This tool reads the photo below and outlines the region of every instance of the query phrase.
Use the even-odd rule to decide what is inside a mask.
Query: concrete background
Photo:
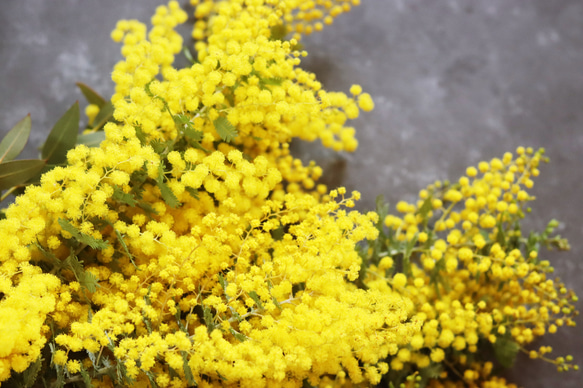
[[[353,154],[335,155],[316,146],[296,145],[305,159],[314,158],[328,168],[328,183],[362,191],[361,209],[373,208],[375,195],[382,194],[393,204],[400,199],[413,200],[421,188],[437,179],[457,179],[469,166],[513,150],[520,145],[545,147],[552,163],[541,168],[542,174],[535,182],[533,212],[527,219],[530,226],[540,229],[552,218],[561,220],[560,233],[571,241],[571,252],[545,254],[555,265],[556,273],[583,297],[583,230],[581,202],[583,193],[583,2],[575,0],[500,0],[478,1],[364,0],[362,5],[337,19],[333,25],[303,41],[309,54],[303,66],[316,73],[327,89],[347,91],[352,83],[359,83],[374,97],[376,109],[354,121],[361,147]],[[33,132],[24,156],[33,157],[52,126],[75,100],[86,103],[73,82],[84,81],[106,97],[112,93],[111,68],[120,59],[119,46],[110,40],[109,34],[118,19],[131,18],[148,21],[159,1],[153,0],[52,0],[2,0],[0,11],[0,129],[2,135],[29,112],[32,116]],[[554,387],[577,388],[583,386],[582,371],[558,375],[550,364],[521,359],[508,376],[522,386],[535,388]],[[563,329],[551,337],[555,355],[573,354],[583,365],[583,321],[579,319],[579,327]]]

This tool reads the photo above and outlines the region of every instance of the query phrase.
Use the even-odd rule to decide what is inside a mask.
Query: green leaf
[[[411,266],[410,259],[412,251],[416,244],[418,239],[418,234],[415,234],[415,235],[411,240],[406,243],[405,250],[403,256],[403,270],[406,276],[411,276]]]
[[[139,125],[134,124],[134,128],[135,130],[136,136],[142,145],[146,145],[147,143],[146,135],[144,133],[142,129]]]
[[[207,306],[203,306],[203,318],[207,327],[208,334],[209,333],[211,333],[216,327],[213,316],[211,310],[211,308]]]
[[[152,388],[156,388],[158,387],[156,383],[155,384],[155,379],[154,375],[151,371],[147,371],[145,372],[150,382],[150,387]]]
[[[28,115],[17,123],[5,136],[0,143],[0,162],[1,164],[4,160],[9,161],[13,159],[20,154],[27,142],[31,131],[31,120],[30,115]]]
[[[272,295],[272,300],[275,306],[280,310],[282,310],[282,308],[280,304],[274,295],[273,297]]]
[[[25,388],[32,388],[37,378],[42,366],[43,359],[41,354],[38,359],[27,368],[23,373],[23,383]]]
[[[443,370],[443,363],[432,363],[427,367],[423,368],[420,370],[420,374],[424,380],[435,379],[439,377]]]
[[[65,382],[65,371],[63,366],[55,365],[55,368],[57,372],[57,376],[56,380],[53,384],[52,387],[59,388],[64,388]]]
[[[97,107],[101,108],[106,104],[106,100],[91,88],[85,84],[80,82],[75,83],[79,88],[84,96],[89,103],[89,104],[93,104],[99,106]]]
[[[198,190],[191,187],[186,186],[185,188],[186,190],[193,198],[198,200],[199,198],[198,194]]]
[[[42,149],[41,156],[48,164],[61,164],[66,162],[66,156],[68,151],[75,146],[79,128],[79,105],[76,101],[69,109],[57,122],[51,131]]]
[[[420,214],[422,218],[424,227],[425,225],[426,227],[429,220],[428,217],[429,212],[433,209],[432,202],[432,198],[431,196],[427,198],[426,198],[421,206],[418,211],[418,214]]]
[[[191,127],[187,127],[183,128],[183,130],[184,135],[189,139],[198,142],[200,142],[203,138],[203,132],[201,131],[196,130]]]
[[[72,251],[65,261],[64,264],[68,265],[73,272],[76,278],[80,285],[92,293],[96,292],[97,287],[99,287],[98,280],[96,276],[92,273],[85,270],[83,266],[83,262],[78,259]]]
[[[513,365],[517,355],[521,347],[514,341],[510,335],[506,335],[503,337],[499,337],[493,345],[496,358],[501,365],[505,368],[509,368]]]
[[[88,372],[82,364],[81,366],[80,373],[83,379],[84,385],[85,383],[86,388],[91,388],[93,387],[92,382],[92,380]]]
[[[195,382],[193,374],[188,362],[187,352],[182,350],[181,355],[182,353],[183,364],[183,368],[185,375],[186,380],[189,386],[189,387],[196,386],[197,386],[196,382]]]
[[[241,333],[240,333],[235,330],[231,328],[230,327],[230,332],[235,338],[236,339],[240,342],[244,342],[247,338],[246,336]]]
[[[288,27],[284,24],[279,24],[271,27],[270,32],[270,40],[283,40],[285,36],[286,36],[288,32]]]
[[[267,85],[275,86],[279,86],[283,83],[283,78],[279,77],[274,77],[270,78],[260,78],[259,81],[259,85],[261,89],[269,89],[265,86]]]
[[[156,181],[161,193],[163,199],[169,206],[173,208],[177,208],[180,206],[180,202],[174,194],[170,188],[164,181],[164,170],[162,162],[159,167],[159,175]]]
[[[93,124],[93,130],[97,130],[103,126],[109,121],[113,118],[114,108],[111,102],[107,102],[101,109],[95,118]]]
[[[0,190],[4,190],[16,186],[23,184],[38,174],[42,170],[45,165],[45,161],[32,159],[28,159],[26,160],[17,160],[5,162],[0,164]]]
[[[83,144],[89,147],[97,147],[99,146],[101,142],[105,140],[105,132],[101,131],[96,131],[98,132],[93,132],[79,135],[77,140],[77,144]]]
[[[82,275],[80,276],[78,280],[80,285],[85,288],[90,292],[92,293],[96,292],[98,286],[99,286],[97,277],[92,273],[88,271],[84,271]]]
[[[118,237],[118,240],[124,249],[124,250],[130,261],[137,270],[138,268],[134,261],[133,256],[130,252],[121,234],[118,230],[114,229],[117,237]]]
[[[186,47],[184,47],[183,52],[185,56],[189,61],[192,64],[194,64],[198,62],[193,58],[192,54],[188,48]]]
[[[214,126],[222,140],[226,142],[229,142],[234,139],[237,135],[237,131],[235,127],[229,122],[227,118],[223,116],[219,116],[216,120],[213,121]]]
[[[226,282],[223,276],[219,272],[218,277],[219,283],[224,291],[225,289],[226,291],[226,286],[227,286]]]
[[[259,308],[263,309],[263,306],[261,300],[258,295],[255,291],[252,291],[248,293],[249,297],[251,297],[255,303],[256,303]]]
[[[137,201],[135,199],[134,194],[130,193],[126,193],[118,186],[114,186],[114,192],[112,196],[112,199],[127,205],[131,207],[135,207],[137,205]]]
[[[107,242],[100,239],[97,239],[81,232],[67,220],[60,218],[58,222],[62,229],[69,233],[78,241],[84,244],[88,245],[93,249],[106,249],[109,245]]]

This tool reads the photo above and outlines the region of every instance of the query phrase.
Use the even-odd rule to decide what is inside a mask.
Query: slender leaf
[[[183,52],[185,56],[191,64],[194,64],[198,62],[193,58],[192,54],[188,48],[186,47],[184,47]]]
[[[221,285],[221,286],[223,290],[227,290],[226,289],[227,284],[224,278],[220,272],[218,275],[219,284]]]
[[[84,244],[89,245],[93,249],[106,249],[109,245],[105,240],[97,239],[81,232],[67,220],[60,218],[58,222],[62,229],[66,231],[72,235],[76,240]]]
[[[96,105],[100,108],[101,108],[106,104],[106,100],[91,88],[85,84],[80,82],[75,83],[79,88],[89,103],[92,104]]]
[[[230,332],[235,338],[236,339],[240,342],[244,342],[247,338],[246,336],[239,332],[231,328],[230,327]]]
[[[150,387],[152,388],[156,388],[158,387],[156,383],[155,382],[155,378],[154,374],[150,371],[147,371],[145,372],[150,382]]]
[[[17,123],[7,134],[0,143],[0,164],[5,160],[8,161],[12,160],[20,154],[27,142],[31,131],[31,120],[30,115],[28,115]]]
[[[138,269],[138,268],[134,261],[133,256],[130,252],[120,232],[116,229],[114,229],[117,237],[118,237],[118,240],[122,246],[129,259],[135,268]]]
[[[210,333],[214,330],[216,326],[214,322],[214,321],[210,307],[206,306],[203,306],[203,318],[207,327],[207,331]]]
[[[105,140],[105,132],[101,131],[96,131],[98,132],[93,132],[79,135],[77,140],[77,144],[84,144],[89,147],[97,147],[99,146],[101,142]]]
[[[161,193],[162,197],[167,204],[172,208],[176,208],[180,206],[180,202],[174,194],[170,188],[164,181],[164,171],[163,166],[164,165],[160,164],[159,171],[159,175],[156,181]]]
[[[109,121],[113,118],[114,108],[111,102],[107,102],[103,106],[95,118],[93,124],[93,130],[97,130],[103,126]]]
[[[253,300],[257,305],[259,308],[263,309],[263,306],[261,300],[258,295],[255,291],[252,291],[247,294],[253,299]]]
[[[237,135],[237,131],[235,127],[229,122],[227,118],[223,116],[219,116],[218,118],[213,121],[214,126],[222,140],[226,142],[229,142],[234,139]]]
[[[34,384],[42,367],[42,363],[43,359],[41,354],[38,359],[27,368],[23,373],[23,383],[25,388],[31,388]]]
[[[77,138],[79,126],[79,105],[76,101],[69,109],[57,122],[51,131],[42,149],[42,159],[46,160],[48,164],[61,164],[66,162],[66,155],[69,150],[74,147],[77,141]]]
[[[136,136],[142,145],[146,145],[147,143],[146,135],[144,133],[142,129],[139,125],[135,124],[134,123],[134,127],[136,135]]]
[[[196,386],[197,386],[196,381],[195,383],[194,377],[192,371],[188,362],[187,352],[186,351],[182,351],[183,367],[186,379],[189,387]]]
[[[85,383],[86,388],[91,388],[93,387],[92,382],[92,380],[88,372],[82,364],[81,367],[80,373],[83,379],[84,385]]]
[[[6,162],[0,164],[0,190],[4,190],[24,183],[38,174],[42,170],[45,165],[45,161],[41,160],[27,159],[29,160],[15,160]]]

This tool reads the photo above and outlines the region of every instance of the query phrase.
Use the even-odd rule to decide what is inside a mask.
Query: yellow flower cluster
[[[0,237],[6,242],[2,248],[0,320],[3,347],[0,353],[0,382],[35,362],[49,339],[57,380],[90,372],[95,386],[156,384],[161,387],[210,386],[225,382],[246,386],[301,386],[305,379],[314,385],[327,381],[378,382],[389,366],[381,361],[405,346],[420,327],[420,321],[411,318],[412,303],[397,292],[358,289],[352,282],[359,277],[361,259],[355,248],[359,240],[376,238],[378,214],[349,211],[361,194],[338,189],[326,194],[325,186],[311,192],[322,169],[312,164],[304,166],[289,155],[289,143],[294,136],[307,140],[321,139],[325,146],[349,150],[355,149],[354,130],[343,125],[361,109],[372,110],[372,100],[357,84],[350,90],[355,97],[323,91],[313,75],[300,69],[294,42],[271,39],[271,30],[285,14],[303,20],[295,11],[310,2],[243,2],[202,3],[196,10],[197,62],[185,69],[172,68],[174,57],[182,48],[182,39],[173,29],[188,18],[175,1],[157,9],[150,33],[137,21],[120,21],[111,38],[125,42],[121,52],[125,59],[112,71],[117,90],[112,99],[115,121],[104,125],[106,139],[96,149],[80,145],[68,152],[68,165],[50,170],[11,205],[0,225]],[[96,106],[89,106],[88,117],[95,119]]]
[[[491,374],[495,364],[481,358],[487,346],[503,366],[510,365],[519,351],[556,364],[559,370],[576,369],[571,356],[549,359],[550,346],[528,351],[525,347],[544,334],[574,324],[576,296],[559,281],[548,278],[553,268],[538,256],[541,243],[566,248],[566,241],[550,235],[557,223],[552,221],[543,233],[524,236],[520,225],[543,152],[524,148],[470,168],[456,183],[438,182],[421,191],[417,203],[398,202],[399,216],[389,215],[382,209],[364,214],[353,210],[361,194],[315,184],[323,169],[293,158],[288,147],[293,138],[315,141],[335,150],[353,151],[358,145],[346,121],[374,108],[372,97],[354,84],[349,94],[324,91],[314,75],[300,69],[300,36],[319,30],[359,0],[194,0],[194,60],[174,27],[188,19],[175,0],[157,9],[149,32],[141,22],[121,20],[110,36],[122,44],[123,60],[114,67],[113,119],[103,125],[105,140],[97,147],[77,146],[68,152],[66,165],[52,168],[9,207],[0,223],[0,383],[22,381],[29,387],[40,370],[55,388],[80,382],[97,387],[131,386],[136,387],[238,386],[253,387],[348,386],[378,384],[382,378],[404,387],[516,387]],[[173,66],[175,56],[183,50],[193,64],[179,70]],[[93,103],[85,109],[90,123],[103,113],[101,107]]]
[[[392,370],[401,370],[408,364],[415,364],[419,370],[447,360],[451,370],[458,371],[458,377],[470,385],[485,375],[470,362],[481,347],[480,342],[489,341],[502,364],[510,364],[517,352],[547,332],[553,333],[562,325],[574,326],[576,296],[559,281],[547,278],[552,269],[548,261],[539,259],[539,242],[535,236],[523,237],[518,220],[524,216],[525,203],[534,198],[526,192],[534,185],[531,178],[539,174],[538,167],[544,152],[518,147],[516,159],[511,153],[467,169],[467,174],[454,184],[438,182],[421,191],[417,203],[399,202],[395,207],[403,216],[387,215],[384,221],[389,230],[386,240],[387,249],[367,271],[366,283],[372,290],[397,290],[414,301],[417,318],[423,322],[422,330],[390,361]],[[573,368],[569,360],[560,357],[552,361],[562,370]],[[539,351],[530,351],[531,358],[541,358],[549,350],[544,347]],[[396,257],[402,260],[402,272],[394,274]],[[553,221],[543,237],[549,234],[556,225]]]

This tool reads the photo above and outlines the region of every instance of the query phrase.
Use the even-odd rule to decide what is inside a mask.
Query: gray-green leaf
[[[45,165],[45,161],[41,160],[32,159],[30,160],[17,160],[5,162],[0,164],[0,190],[4,190],[24,183],[35,176],[42,170]]]
[[[66,162],[66,156],[68,151],[76,145],[79,126],[79,105],[76,101],[69,109],[57,122],[51,131],[42,149],[41,157],[49,164],[61,164]]]
[[[223,116],[219,116],[216,120],[213,121],[214,126],[222,140],[226,142],[229,142],[234,139],[237,135],[237,131],[235,127],[229,122],[227,118]]]
[[[23,373],[23,382],[25,388],[30,388],[34,385],[42,366],[42,362],[43,360],[42,355],[36,360],[36,362],[30,365]]]
[[[230,333],[240,342],[244,342],[247,338],[246,336],[241,333],[240,333],[235,330],[231,328],[230,329]]]
[[[193,374],[188,362],[187,352],[182,350],[181,355],[182,353],[183,364],[183,368],[185,375],[185,377],[189,386],[189,387],[196,386],[197,386],[196,382],[195,382]]]
[[[91,88],[85,84],[80,82],[75,83],[79,88],[89,103],[92,104],[96,105],[100,108],[102,108],[104,104],[105,106],[106,100]]]
[[[78,139],[77,140],[77,144],[84,144],[89,147],[97,147],[99,146],[101,142],[105,140],[105,132],[101,131],[96,131],[98,132],[93,132],[79,135]]]
[[[106,102],[101,108],[101,109],[95,118],[93,124],[93,130],[97,130],[107,123],[108,121],[112,119],[114,110],[114,108],[111,102]]]
[[[173,208],[177,208],[180,206],[180,202],[174,194],[170,188],[164,181],[164,169],[161,163],[159,170],[159,174],[160,174],[156,180],[157,184],[159,188],[163,199],[169,206]]]
[[[28,140],[31,129],[31,120],[30,115],[28,115],[17,123],[7,134],[0,143],[0,162],[1,164],[4,160],[9,161],[13,159],[20,154]]]
[[[252,291],[248,293],[249,297],[251,297],[255,303],[256,303],[259,308],[263,309],[263,306],[260,298],[256,292],[254,291]]]
[[[68,221],[62,218],[57,221],[62,228],[62,229],[69,233],[78,241],[84,244],[88,245],[93,249],[106,249],[109,245],[106,241],[99,239],[93,237],[83,233],[80,231]]]

